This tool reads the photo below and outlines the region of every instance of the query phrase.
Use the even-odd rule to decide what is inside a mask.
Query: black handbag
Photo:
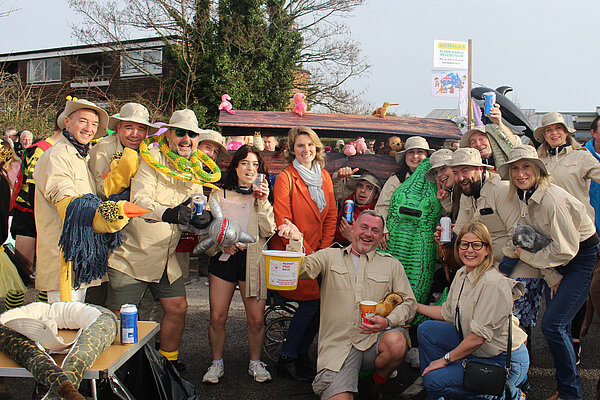
[[[512,338],[512,313],[509,317],[509,326],[506,362],[505,366],[501,366],[472,360],[464,360],[463,365],[464,369],[463,386],[466,390],[480,394],[491,395],[500,397],[505,391],[505,399],[512,399],[509,384],[509,375],[511,364]],[[461,342],[463,339],[462,326],[461,326],[459,309],[457,300],[456,312],[456,316],[458,320],[457,326]],[[462,291],[462,286],[459,295],[459,301]]]

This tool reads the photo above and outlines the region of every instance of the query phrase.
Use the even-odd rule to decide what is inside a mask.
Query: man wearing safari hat
[[[213,130],[202,130],[199,137],[198,150],[202,151],[212,159],[218,163],[226,160],[229,158],[229,154],[227,150],[223,144],[223,139],[222,135],[218,132]]]
[[[438,190],[436,196],[440,202],[444,210],[443,215],[448,216],[452,213],[453,198],[454,176],[451,169],[448,165],[452,158],[452,151],[448,149],[439,149],[432,154],[430,158],[430,168],[425,175],[425,178],[431,182],[436,184]]]
[[[210,221],[210,213],[206,211],[192,219],[189,206],[190,196],[204,191],[201,182],[197,180],[195,175],[187,175],[192,181],[180,178],[180,168],[201,173],[189,161],[191,156],[196,154],[199,138],[203,130],[199,128],[197,118],[192,110],[187,109],[174,112],[168,124],[162,126],[169,129],[158,138],[160,145],[148,149],[142,144],[139,170],[131,181],[131,200],[136,204],[151,211],[142,218],[132,221],[123,232],[123,244],[115,250],[109,261],[109,291],[107,306],[118,314],[121,306],[128,303],[139,304],[146,290],[150,290],[155,298],[159,299],[164,310],[159,336],[161,353],[176,365],[178,361],[178,350],[184,328],[187,303],[181,266],[176,256],[175,251],[181,236],[179,225],[191,225],[199,229],[205,228]]]
[[[342,244],[346,245],[350,243],[352,226],[359,214],[366,209],[373,210],[378,199],[381,186],[376,176],[366,170],[358,171],[354,177],[350,178],[348,185],[355,190],[348,195],[342,203],[345,204],[345,201],[350,200],[354,202],[352,217],[352,221],[346,221],[344,207],[340,211],[337,218],[337,225],[334,240]]]
[[[480,153],[483,163],[493,167],[497,167],[505,163],[508,158],[508,153],[512,147],[522,143],[520,137],[514,135],[510,129],[502,122],[502,116],[499,105],[495,104],[491,110],[489,118],[493,123],[485,126],[476,126],[464,133],[460,141],[460,148],[469,147],[477,149]]]
[[[136,103],[127,103],[122,106],[119,114],[111,117],[107,128],[116,132],[100,140],[90,151],[90,159],[88,163],[89,168],[94,178],[97,192],[100,197],[105,198],[112,194],[117,194],[130,186],[131,179],[137,171],[139,146],[148,134],[154,134],[159,129],[150,123],[148,110],[143,105]],[[113,166],[111,171],[111,162],[115,158],[120,159]]]
[[[81,99],[77,100],[68,100],[64,110],[57,120],[58,127],[62,129],[63,136],[59,141],[40,156],[33,174],[36,183],[34,212],[38,237],[43,238],[36,243],[37,264],[36,275],[36,289],[48,292],[48,302],[72,300],[84,301],[86,287],[100,285],[99,279],[81,285],[79,290],[60,292],[61,284],[61,268],[62,257],[58,244],[63,226],[63,219],[69,203],[79,196],[96,193],[93,179],[87,167],[87,162],[89,157],[90,141],[105,134],[108,121],[108,113],[88,100]],[[111,232],[119,230],[129,219],[125,216]],[[96,228],[96,217],[94,217],[94,231],[99,232]],[[67,274],[67,279],[72,278]]]

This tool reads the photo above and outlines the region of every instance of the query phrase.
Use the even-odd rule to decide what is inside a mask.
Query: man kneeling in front
[[[318,251],[304,258],[300,270],[300,279],[314,279],[321,275],[321,308],[317,368],[318,372],[312,384],[314,392],[322,399],[351,400],[358,391],[359,370],[375,369],[370,398],[380,398],[383,386],[396,368],[403,362],[407,347],[406,332],[402,327],[415,316],[416,301],[402,265],[399,261],[389,254],[376,252],[384,231],[384,219],[371,209],[360,214],[352,227],[351,245],[343,249],[329,248]],[[386,318],[376,315],[362,321],[359,303],[364,300],[379,301],[392,292],[397,293],[404,301],[395,307]],[[285,224],[278,227],[280,236],[290,241],[286,250],[300,251],[303,234],[287,219]]]

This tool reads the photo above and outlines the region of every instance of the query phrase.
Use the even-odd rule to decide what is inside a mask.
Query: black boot
[[[289,378],[301,382],[311,382],[312,378],[302,373],[298,368],[297,363],[297,359],[289,357],[285,355],[280,355],[277,365],[277,375],[280,377]]]
[[[298,356],[296,363],[297,367],[301,374],[313,378],[316,374],[316,370],[312,367],[308,353],[299,353]]]

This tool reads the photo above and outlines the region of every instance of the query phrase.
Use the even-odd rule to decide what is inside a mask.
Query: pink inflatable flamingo
[[[303,93],[299,92],[293,96],[293,100],[296,105],[295,106],[293,110],[293,112],[299,115],[299,116],[303,116],[307,111],[307,106],[305,102],[304,103],[305,96]]]
[[[233,107],[229,100],[231,100],[231,97],[227,94],[223,94],[221,98],[222,102],[219,106],[219,110],[224,110],[229,113],[231,114],[235,114],[235,110],[232,109]]]

